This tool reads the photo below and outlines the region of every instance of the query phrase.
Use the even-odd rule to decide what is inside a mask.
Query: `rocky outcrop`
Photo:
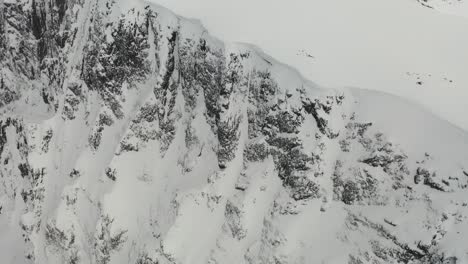
[[[249,45],[224,43],[212,37],[197,23],[176,16],[166,9],[140,2],[98,1],[25,0],[0,2],[0,27],[1,62],[0,105],[0,245],[12,245],[0,253],[7,263],[190,263],[321,263],[334,258],[341,263],[458,263],[464,244],[454,253],[445,247],[447,241],[463,241],[449,230],[462,230],[468,223],[463,192],[468,183],[466,173],[459,168],[464,156],[449,157],[405,144],[405,140],[383,126],[387,119],[369,119],[361,109],[359,93],[351,90],[327,90],[305,80],[293,70]],[[401,234],[410,228],[420,231],[408,236]],[[383,209],[385,217],[375,217]]]

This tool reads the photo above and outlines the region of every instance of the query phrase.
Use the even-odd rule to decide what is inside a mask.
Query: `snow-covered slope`
[[[283,1],[259,0],[151,0],[169,8],[179,14],[189,17],[199,18],[211,33],[226,40],[254,43],[279,60],[295,67],[307,78],[325,87],[351,86],[381,91],[397,95],[422,105],[437,115],[468,131],[468,118],[466,118],[466,99],[468,95],[468,41],[468,2],[464,0],[417,0],[305,0]],[[434,8],[425,7],[421,4],[429,5]]]
[[[466,240],[468,225],[468,134],[412,104],[391,95],[357,89],[324,89],[305,79],[294,69],[277,61],[252,45],[224,43],[213,37],[197,22],[179,17],[162,7],[136,1],[25,1],[0,1],[1,89],[0,150],[0,255],[3,263],[350,263],[468,263]]]
[[[444,13],[445,13],[458,16],[467,17],[468,17],[468,2],[465,0],[416,0],[423,6],[429,8],[435,9]]]

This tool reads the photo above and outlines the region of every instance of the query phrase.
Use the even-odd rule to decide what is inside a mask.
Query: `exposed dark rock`
[[[115,169],[107,168],[106,167],[105,174],[106,176],[113,181],[116,181],[116,173],[117,173]]]
[[[73,171],[71,171],[69,176],[72,178],[76,178],[80,176],[80,174],[79,170],[73,169],[71,170]]]
[[[328,121],[325,116],[331,113],[333,103],[341,104],[344,97],[338,96],[340,97],[327,97],[328,100],[325,103],[318,99],[313,100],[313,101],[307,98],[302,100],[303,107],[307,114],[311,114],[316,122],[318,128],[321,133],[332,139],[338,137],[339,133],[333,132],[328,126]]]
[[[416,174],[414,177],[414,182],[415,184],[419,184],[422,180],[422,176],[420,174]]]
[[[19,164],[18,168],[20,171],[21,175],[23,178],[29,175],[30,169],[29,165],[25,163],[20,163],[22,164]]]
[[[422,179],[423,180],[423,184],[428,186],[429,187],[439,191],[445,192],[447,187],[444,186],[440,183],[436,182],[435,177],[436,179],[436,174],[435,172],[431,173],[426,169],[419,167],[418,166],[415,176],[415,182],[416,184],[416,179],[418,179],[418,183]],[[444,184],[448,186],[450,184]]]

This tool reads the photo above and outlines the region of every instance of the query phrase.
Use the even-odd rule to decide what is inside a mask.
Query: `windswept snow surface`
[[[210,32],[226,40],[254,43],[280,60],[297,68],[306,77],[326,87],[351,86],[381,91],[401,96],[422,105],[434,113],[460,127],[468,130],[467,106],[468,90],[468,20],[468,2],[464,0],[331,0],[327,1],[317,0],[274,1],[266,0],[151,0],[170,8],[181,15],[200,19]]]
[[[468,2],[465,0],[418,0],[422,5],[428,8],[431,8],[444,13],[452,15],[464,17],[468,18]]]
[[[0,62],[2,68],[0,98],[0,259],[3,263],[73,264],[122,264],[289,263],[359,264],[364,263],[453,264],[468,263],[468,133],[407,100],[385,93],[355,88],[326,89],[302,76],[300,72],[248,44],[226,43],[211,35],[199,22],[178,16],[166,8],[141,1],[90,1],[50,2],[25,0],[21,2],[0,2]],[[290,41],[285,34],[280,40]]]

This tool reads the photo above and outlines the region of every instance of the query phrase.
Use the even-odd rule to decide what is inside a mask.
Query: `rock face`
[[[468,134],[399,99],[388,95],[355,89],[324,89],[304,79],[295,71],[249,45],[224,43],[212,37],[196,22],[179,17],[164,8],[137,1],[45,0],[1,0],[0,5],[0,255],[5,263],[323,263],[468,263],[468,199]]]

